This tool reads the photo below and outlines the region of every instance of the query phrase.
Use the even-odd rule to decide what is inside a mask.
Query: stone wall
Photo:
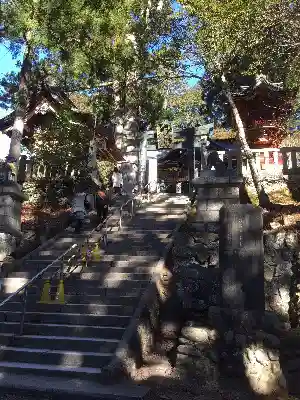
[[[280,362],[280,339],[289,327],[283,322],[287,315],[282,319],[276,312],[266,311],[259,320],[255,311],[246,311],[242,305],[233,310],[222,305],[222,273],[219,262],[219,234],[197,229],[197,225],[186,222],[177,233],[175,242],[172,250],[173,260],[171,271],[176,283],[176,292],[181,301],[183,308],[182,330],[179,338],[178,357],[190,355],[194,358],[199,356],[203,362],[204,357],[218,366],[219,373],[234,376],[246,377],[250,386],[255,393],[268,396],[274,389],[278,394],[286,391],[286,382]],[[268,284],[276,290],[278,282],[273,276],[270,282],[265,280],[266,293],[271,294]],[[266,309],[272,310],[268,305],[268,296],[266,295]]]
[[[277,228],[270,231],[265,232],[264,237],[264,269],[266,310],[273,311],[284,321],[288,323],[290,322],[291,306],[291,292],[293,281],[293,265],[295,262],[295,255],[298,254],[299,250],[297,252],[298,244],[298,233],[296,227],[285,227],[278,224]]]
[[[246,380],[249,387],[254,394],[280,396],[287,393],[286,372],[281,363],[281,342],[289,330],[290,304],[290,288],[293,277],[292,266],[297,240],[295,232],[267,232],[263,236],[263,227],[262,210],[251,205],[241,205],[235,195],[228,202],[224,196],[217,196],[224,188],[224,183],[218,178],[201,182],[202,187],[198,188],[196,211],[193,224],[188,221],[178,231],[172,251],[173,259],[169,266],[175,285],[176,294],[180,299],[183,309],[183,316],[181,333],[179,338],[178,355],[199,355],[207,357],[216,364],[220,374],[226,376],[241,377]],[[210,211],[217,215],[210,219]],[[234,178],[236,186],[238,191],[238,179]],[[225,177],[230,185],[230,178]]]

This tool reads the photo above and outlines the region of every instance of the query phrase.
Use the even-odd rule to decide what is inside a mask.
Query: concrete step
[[[83,350],[89,352],[111,353],[115,351],[119,342],[119,339],[113,339],[85,338],[57,336],[29,335],[18,336],[11,334],[0,334],[0,346],[7,346],[31,348],[40,348],[52,350],[82,351]]]
[[[106,253],[102,254],[101,259],[100,261],[95,261],[91,260],[88,264],[91,265],[98,264],[104,262],[114,262],[125,261],[129,263],[134,262],[145,262],[145,256],[141,255],[116,254],[113,251],[110,255],[110,253]],[[40,265],[42,270],[44,268],[51,263],[51,261],[43,259],[35,259],[37,258],[29,260],[24,261],[23,266],[26,265]],[[149,254],[147,257],[148,262],[152,262],[158,259],[158,256]],[[113,247],[111,247],[111,250],[113,250]]]
[[[106,283],[98,283],[99,286],[93,286],[79,282],[70,284],[66,283],[64,287],[65,294],[74,295],[84,294],[89,295],[97,295],[103,299],[107,296],[118,296],[124,293],[132,295],[139,293],[141,289],[145,289],[149,283],[146,281],[125,281],[109,281]],[[33,286],[28,289],[28,293],[31,295],[38,295],[41,291],[41,287]],[[57,286],[51,286],[50,294],[55,296],[57,290]],[[110,292],[110,294],[107,293]]]
[[[105,274],[98,273],[96,274],[90,273],[79,275],[73,274],[69,277],[64,280],[65,287],[76,287],[87,288],[110,287],[117,287],[127,285],[128,288],[139,286],[139,282],[148,282],[151,278],[151,274],[139,274],[109,273]],[[59,281],[58,279],[52,279],[51,281],[53,285],[57,285]]]
[[[76,274],[95,273],[101,273],[101,274],[114,272],[119,273],[146,273],[153,268],[155,263],[149,262],[145,258],[144,262],[131,262],[130,264],[126,261],[120,261],[115,263],[108,261],[104,262],[92,263],[87,266],[83,265],[74,266],[70,267],[72,274]],[[36,275],[41,269],[41,267],[34,266],[30,265],[26,265],[16,271],[11,272],[9,276],[11,278],[19,278],[30,279]],[[58,267],[57,264],[50,268],[52,274]],[[65,268],[65,272],[69,271],[67,265]]]
[[[115,326],[93,326],[61,324],[50,323],[46,324],[36,323],[25,323],[24,328],[24,335],[37,335],[39,334],[45,336],[63,336],[91,338],[95,337],[105,339],[121,339],[125,331],[125,327]],[[20,330],[20,322],[1,322],[0,327],[0,333],[12,333],[19,334]]]
[[[55,376],[62,377],[62,376],[72,378],[83,378],[96,379],[100,376],[101,370],[100,368],[94,368],[70,366],[51,365],[36,363],[24,363],[18,362],[0,361],[0,373],[14,373],[22,376],[25,374],[33,374],[36,376],[41,376],[45,375],[51,377]]]
[[[25,322],[31,323],[60,324],[76,325],[95,326],[116,326],[125,327],[129,324],[131,316],[125,315],[123,313],[120,315],[99,315],[91,314],[59,313],[37,312],[25,312]],[[11,322],[17,322],[21,320],[22,312],[10,311],[0,311],[0,321]]]
[[[83,285],[88,284],[92,286],[101,284],[105,282],[112,281],[122,281],[127,280],[138,281],[149,280],[152,276],[150,267],[148,273],[147,271],[141,272],[135,272],[133,268],[131,272],[118,272],[114,269],[110,271],[111,270],[95,272],[81,272],[82,270],[81,268],[71,269],[71,275],[66,279],[65,284],[71,284],[79,282],[83,284]]]
[[[134,289],[131,291],[125,294],[121,291],[117,289],[113,288],[114,289],[103,289],[103,296],[99,296],[99,294],[93,295],[88,293],[78,294],[65,294],[65,301],[67,304],[98,305],[119,305],[120,303],[124,305],[137,305],[138,299],[142,291]],[[35,304],[40,301],[40,290],[36,291],[38,292],[28,295],[28,305]],[[23,295],[17,295],[13,298],[15,302],[23,302]],[[0,298],[2,302],[9,294],[5,295],[1,295]]]
[[[148,281],[144,280],[128,280],[102,279],[102,282],[98,280],[93,281],[89,280],[74,279],[66,280],[64,285],[65,289],[65,293],[73,294],[80,293],[97,294],[102,295],[106,295],[106,290],[115,289],[117,296],[117,292],[120,296],[122,292],[127,291],[129,292],[134,291],[139,288],[145,287],[150,278],[149,276]],[[28,280],[21,280],[17,278],[7,278],[4,281],[4,293],[13,293],[25,284]],[[34,294],[39,292],[43,286],[45,280],[40,280],[35,282],[32,286],[29,286],[28,291],[29,294]],[[54,280],[52,288],[53,294],[57,287]],[[12,279],[17,279],[14,283]]]
[[[97,368],[102,367],[109,363],[109,362],[113,356],[113,353],[88,352],[76,351],[52,350],[40,348],[19,348],[7,346],[1,346],[0,351],[0,361],[24,363],[38,364],[74,368]]]
[[[101,271],[95,270],[91,272],[86,272],[82,267],[70,268],[71,271],[65,270],[65,285],[71,285],[79,283],[83,285],[95,286],[101,285],[105,282],[108,282],[108,286],[110,281],[115,281],[132,280],[130,281],[148,280],[152,276],[150,267],[148,273],[145,269],[143,272],[135,272],[133,268],[130,272],[120,272],[115,269],[108,269],[105,271],[99,270]],[[1,281],[5,288],[16,288],[20,287],[26,283],[29,282],[30,278],[26,278],[24,272],[22,277],[15,277],[5,278]],[[43,279],[52,278],[54,270],[44,273]],[[42,279],[39,283],[37,280],[35,286],[39,286],[40,282],[42,285],[43,283]],[[56,280],[54,277],[51,281],[56,285]]]
[[[26,311],[29,312],[40,312],[63,313],[73,313],[95,315],[103,316],[108,315],[122,315],[122,314],[131,316],[136,308],[134,304],[130,305],[118,304],[114,305],[108,304],[68,304],[64,305],[56,304],[43,304],[32,302],[27,304]],[[23,302],[8,302],[1,307],[1,311],[9,311],[22,312],[23,308]],[[121,298],[118,303],[122,303]],[[135,301],[136,304],[136,298]]]
[[[157,240],[154,244],[151,240],[151,243],[150,241],[144,244],[135,244],[134,242],[129,245],[128,243],[118,242],[109,244],[107,248],[107,253],[112,253],[116,256],[125,258],[138,256],[146,258],[150,256],[159,258],[161,254],[162,250],[165,246],[161,241]]]
[[[146,400],[150,393],[149,388],[143,385],[126,384],[102,385],[95,381],[80,379],[68,379],[61,377],[54,377],[46,376],[45,372],[39,376],[30,373],[24,374],[24,367],[21,380],[19,374],[5,372],[1,373],[1,379],[0,383],[2,398],[6,400],[15,400],[19,399],[26,400],[62,400],[89,400],[93,399],[106,400]]]

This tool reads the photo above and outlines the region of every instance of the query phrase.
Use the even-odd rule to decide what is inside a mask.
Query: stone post
[[[0,167],[0,261],[1,261],[15,250],[17,242],[21,239],[22,235],[21,230],[21,209],[22,203],[27,197],[22,193],[19,185],[15,182],[15,178],[11,173],[10,167],[3,163]]]
[[[213,170],[201,171],[201,176],[193,180],[192,183],[196,191],[196,206],[197,210],[196,217],[196,223],[197,229],[208,231],[213,231],[218,230],[219,222],[219,212],[223,205],[227,205],[239,203],[239,190],[243,181],[241,176],[228,175],[218,176],[217,171]]]
[[[220,266],[222,278],[222,306],[232,308],[242,308],[263,313],[265,308],[264,283],[264,259],[263,236],[263,226],[262,209],[248,204],[234,204],[236,205],[224,206],[220,211],[220,230],[219,253]]]
[[[219,331],[220,337],[219,350],[220,366],[227,372],[245,374],[243,354],[244,349],[255,332],[261,325],[265,307],[264,288],[263,225],[261,208],[246,204],[235,204],[222,207],[220,211],[219,256],[221,302],[220,307],[210,310],[210,317],[215,328]]]
[[[219,252],[221,284],[221,307],[211,307],[209,313],[211,322],[219,334],[219,365],[222,370],[236,377],[240,375],[248,380],[248,384],[256,395],[272,398],[287,398],[286,381],[280,365],[280,340],[275,336],[269,333],[267,329],[267,315],[265,311],[263,226],[262,209],[248,204],[242,205],[237,204],[222,207],[220,214]]]

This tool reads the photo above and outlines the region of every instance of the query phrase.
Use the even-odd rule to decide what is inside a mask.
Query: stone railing
[[[286,175],[300,175],[300,147],[286,147],[280,149],[283,159],[283,174]]]
[[[282,174],[283,164],[283,159],[284,157],[281,150],[273,148],[267,148],[265,149],[252,149],[252,152],[254,155],[256,167],[259,172],[277,174]],[[240,151],[218,151],[219,157],[226,162],[227,168],[232,169],[237,169],[240,175],[246,176],[250,175],[250,168],[249,163]]]
[[[34,159],[28,159],[25,157],[21,157],[19,167],[17,180],[20,183],[34,179],[38,179],[48,177],[46,178],[65,177],[72,177],[78,175],[79,171],[75,171],[72,167],[66,164],[64,168],[59,168],[55,165],[43,164],[36,163]]]
[[[287,175],[291,176],[300,175],[300,147],[285,147],[280,149],[273,148],[257,149],[251,149],[254,156],[257,170],[262,174]],[[241,175],[246,176],[250,175],[250,168],[249,163],[243,156],[241,152],[237,151],[218,151],[219,157],[226,162],[228,169],[237,169]]]

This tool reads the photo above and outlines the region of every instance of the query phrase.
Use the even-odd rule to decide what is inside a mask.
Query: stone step
[[[98,286],[93,286],[79,282],[72,284],[65,284],[64,289],[65,294],[72,295],[97,295],[103,299],[107,296],[111,295],[114,296],[122,295],[124,293],[133,295],[140,292],[141,289],[145,289],[149,282],[145,281],[127,281],[125,280],[120,282],[118,281],[110,281],[106,284],[97,283],[100,285]],[[38,295],[42,290],[41,286],[33,286],[28,289],[28,293]],[[50,293],[51,295],[55,295],[57,291],[57,286],[51,286]],[[107,293],[110,292],[110,294]]]
[[[40,348],[54,350],[85,351],[90,352],[111,353],[115,351],[118,345],[119,341],[118,339],[113,339],[85,338],[57,336],[28,335],[18,336],[11,334],[0,334],[0,346],[9,346],[31,348]]]
[[[102,367],[109,363],[114,353],[105,352],[107,353],[92,352],[53,350],[39,348],[35,349],[31,348],[19,348],[8,346],[1,346],[0,351],[0,362],[25,363],[48,365],[59,365],[60,367],[79,368],[97,368]]]
[[[137,273],[143,273],[148,272],[151,268],[155,267],[155,261],[148,260],[145,256],[143,261],[139,260],[135,261],[127,261],[123,260],[114,262],[115,261],[109,261],[91,262],[86,266],[80,263],[79,263],[77,267],[73,266],[69,269],[74,273],[95,273],[99,272],[103,273],[112,272],[128,273],[132,272]],[[23,278],[30,279],[34,277],[37,273],[47,266],[47,263],[43,264],[32,263],[34,264],[25,264],[19,268],[15,271],[11,272],[9,275],[10,278]],[[48,269],[52,272],[59,269],[59,265],[56,263]],[[64,269],[67,273],[68,267],[67,263]]]
[[[98,305],[119,305],[120,303],[124,305],[137,305],[138,299],[142,291],[134,289],[131,291],[125,294],[121,291],[117,289],[113,288],[114,289],[103,289],[103,296],[98,294],[92,295],[88,293],[84,294],[65,294],[65,301],[67,304]],[[40,289],[35,293],[28,295],[28,304],[35,304],[40,301]],[[24,301],[22,295],[16,295],[12,300],[20,302]],[[5,295],[1,295],[0,300],[3,301],[9,294]]]
[[[114,256],[127,258],[128,257],[134,257],[138,256],[146,258],[146,257],[151,256],[155,257],[155,256],[159,258],[161,253],[165,246],[163,243],[158,240],[156,243],[149,242],[144,245],[132,243],[129,248],[128,243],[117,242],[109,245],[107,252],[115,254]]]
[[[148,230],[152,230],[155,232],[164,231],[168,230],[166,231],[172,232],[172,231],[176,226],[176,224],[177,220],[174,224],[174,220],[164,221],[159,221],[155,220],[155,218],[151,219],[147,219],[145,218],[142,223],[139,221],[138,223],[134,222],[126,229],[134,231],[144,229]]]
[[[45,372],[39,376],[33,373],[33,369],[28,369],[29,373],[25,374],[21,363],[20,370],[16,373],[2,372],[0,385],[1,389],[1,394],[5,400],[14,400],[18,399],[27,400],[62,400],[89,400],[93,399],[106,400],[138,400],[149,399],[150,390],[144,385],[136,385],[128,383],[124,384],[102,385],[95,381],[83,379],[78,379],[78,375],[75,379],[53,376],[55,377],[46,376]],[[19,378],[22,373],[22,379]]]
[[[140,288],[145,287],[149,281],[143,280],[120,280],[108,279],[105,281],[93,280],[95,281],[88,280],[74,279],[70,280],[65,280],[64,289],[65,287],[65,292],[70,294],[75,293],[84,293],[93,294],[106,295],[106,290],[114,289],[120,294],[125,291],[131,291]],[[16,278],[18,280],[15,284],[10,281],[5,281],[4,288],[5,288],[4,293],[12,293],[14,292],[24,285],[28,281],[22,282]],[[40,280],[33,283],[33,285],[28,287],[28,293],[31,294],[38,293],[42,288],[45,280]],[[56,285],[54,281],[52,288],[55,291]],[[15,279],[13,278],[7,278],[10,279]]]
[[[65,279],[65,283],[68,284],[79,283],[84,285],[88,283],[92,286],[102,284],[106,282],[113,281],[119,281],[121,282],[125,280],[139,281],[148,280],[151,278],[151,270],[142,272],[136,272],[133,270],[130,272],[115,272],[115,270],[111,271],[89,272],[81,272],[82,270],[81,268],[77,268],[72,271],[70,277]],[[49,279],[51,277],[51,273],[47,275],[49,275]]]
[[[77,267],[70,267],[70,269],[65,268],[64,272],[65,276],[65,283],[81,280],[84,282],[87,281],[103,282],[105,280],[117,280],[121,281],[126,279],[136,280],[140,280],[149,279],[152,274],[153,268],[149,267],[148,270],[144,267],[142,271],[141,269],[136,272],[134,267],[131,268],[127,267],[127,271],[123,271],[117,268],[108,267],[105,269],[98,268],[96,267],[88,269],[80,266]],[[17,282],[27,283],[31,278],[27,276],[30,274],[23,271],[14,273],[8,278],[4,278],[2,281],[5,287],[18,286]],[[51,278],[56,271],[52,269],[44,274],[43,279]]]
[[[121,315],[106,315],[63,313],[37,312],[25,312],[25,323],[42,324],[46,324],[81,325],[96,327],[99,326],[104,327],[108,326],[125,327],[129,324],[131,317],[122,313]],[[0,311],[0,319],[1,323],[6,322],[19,322],[23,313],[15,311]]]
[[[113,254],[106,253],[101,255],[101,260],[99,261],[90,260],[88,264],[91,265],[96,265],[100,263],[107,262],[114,262],[125,261],[129,263],[132,262],[145,262],[145,260],[148,260],[149,262],[154,261],[158,259],[158,256],[149,254],[146,259],[144,255],[138,255],[118,254]],[[53,260],[41,259],[30,259],[32,260],[27,260],[22,264],[25,265],[34,265],[32,264],[40,265],[44,268],[48,265],[53,262]],[[58,262],[57,265],[59,265]]]
[[[10,361],[0,361],[0,373],[8,372],[17,374],[22,376],[25,374],[33,374],[36,376],[40,376],[45,375],[50,377],[53,376],[75,378],[83,378],[96,379],[100,376],[101,370],[100,368],[77,367],[69,366],[51,365],[36,363],[8,362]]]
[[[122,314],[131,316],[136,308],[132,300],[132,305],[121,304],[123,299],[119,299],[119,304],[68,304],[64,305],[56,304],[44,304],[38,303],[34,301],[27,303],[26,310],[28,312],[40,312],[63,313],[73,313],[95,315],[103,316],[108,315],[122,315]],[[3,305],[0,310],[3,312],[8,311],[22,312],[23,308],[23,302],[9,302]],[[136,298],[135,301],[136,304]]]
[[[105,339],[121,339],[125,331],[125,327],[115,326],[90,326],[78,325],[58,324],[24,323],[24,335],[40,335],[53,337],[54,336],[65,336],[76,337],[80,338],[95,337]],[[12,333],[19,334],[20,330],[20,322],[2,322],[0,325],[0,333]]]

